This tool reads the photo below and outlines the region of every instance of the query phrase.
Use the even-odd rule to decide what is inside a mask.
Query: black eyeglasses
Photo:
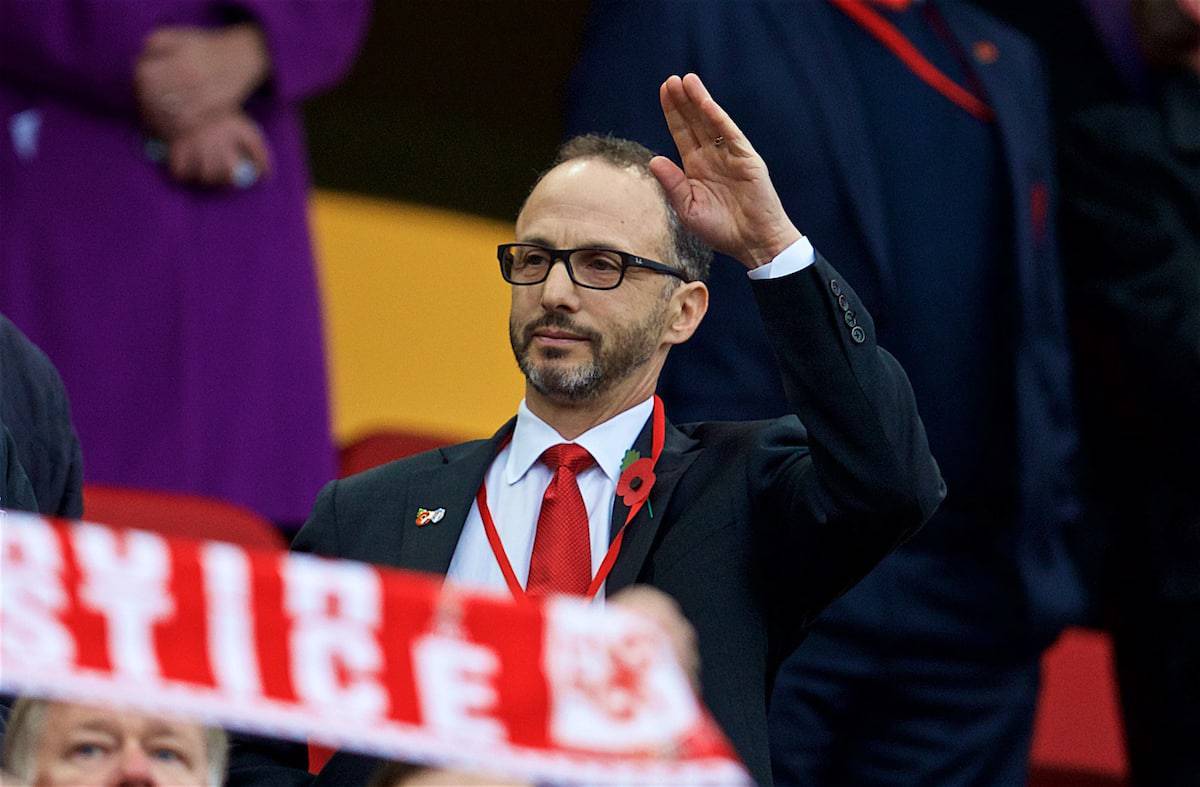
[[[512,285],[534,285],[545,281],[554,263],[563,260],[572,283],[586,288],[602,290],[614,289],[621,284],[628,268],[641,268],[678,278],[685,282],[690,281],[685,273],[671,266],[624,252],[603,248],[553,249],[526,243],[499,244],[497,252],[503,278]]]

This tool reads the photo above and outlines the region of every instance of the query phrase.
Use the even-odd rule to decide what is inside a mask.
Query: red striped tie
[[[531,595],[545,595],[551,593],[586,595],[591,579],[590,531],[587,511],[575,476],[595,463],[593,458],[583,446],[571,443],[563,443],[548,448],[539,459],[555,474],[545,492],[538,520],[530,564],[527,591]]]

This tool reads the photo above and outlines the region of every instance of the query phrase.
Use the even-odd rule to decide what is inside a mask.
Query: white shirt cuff
[[[815,251],[808,238],[802,235],[799,239],[784,250],[768,263],[748,271],[749,278],[756,280],[779,278],[799,271],[811,265],[815,260]]]

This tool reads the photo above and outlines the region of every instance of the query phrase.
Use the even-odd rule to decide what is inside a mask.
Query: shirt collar
[[[520,402],[504,474],[504,482],[511,485],[519,481],[547,448],[563,442],[574,442],[586,448],[609,479],[615,484],[618,480],[622,459],[643,429],[653,410],[653,396],[585,432],[573,441],[567,441],[553,428],[528,409],[525,400]]]

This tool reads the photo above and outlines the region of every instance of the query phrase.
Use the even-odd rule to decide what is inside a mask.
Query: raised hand
[[[142,114],[149,126],[163,138],[171,139],[194,130],[215,117],[239,110],[244,102],[265,79],[269,71],[270,62],[261,31],[254,24],[241,24],[219,29],[180,27],[166,27],[158,29],[148,37],[135,68],[135,91]]]
[[[682,160],[682,169],[669,159],[658,155],[650,163],[651,170],[662,186],[685,225],[711,246],[753,268],[767,263],[802,236],[785,214],[763,160],[727,113],[716,103],[695,73],[682,78],[672,75],[659,88],[664,115]]]

